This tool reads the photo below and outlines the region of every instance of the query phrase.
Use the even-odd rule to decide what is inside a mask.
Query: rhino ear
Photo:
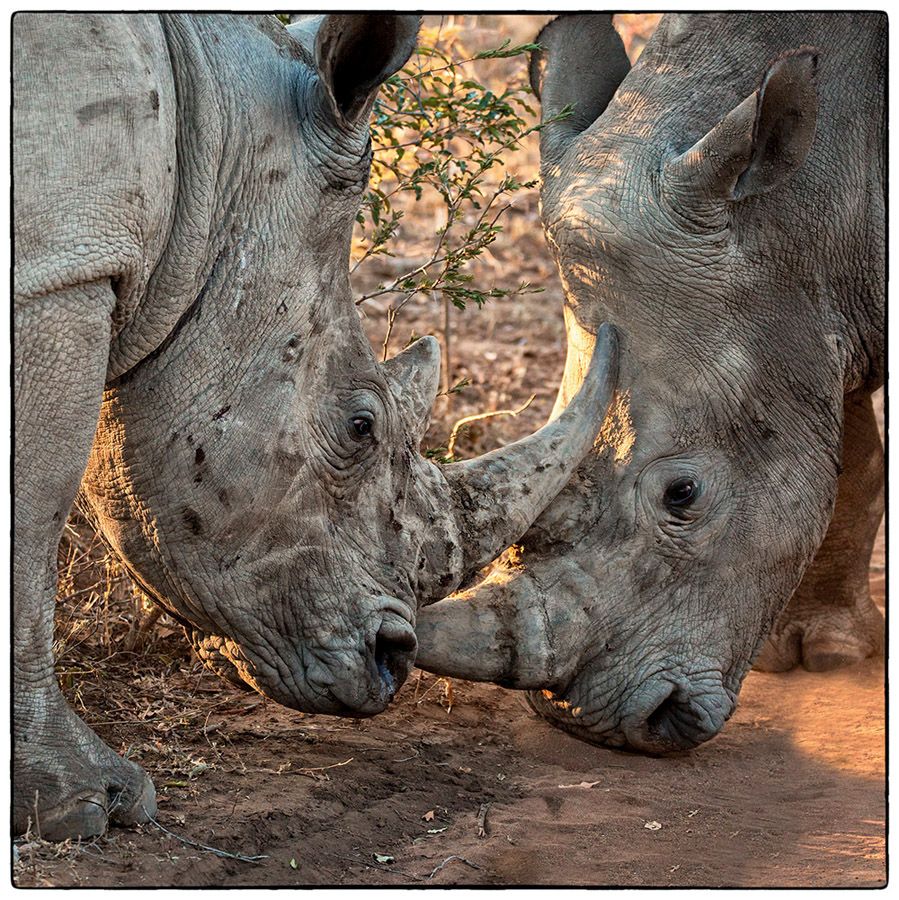
[[[818,50],[804,47],[784,54],[769,66],[758,90],[739,105],[688,150],[666,164],[664,177],[666,188],[683,203],[711,200],[737,200],[769,191],[789,178],[803,163],[813,142],[817,117],[816,71]]]
[[[418,15],[354,14],[317,16],[290,26],[291,32],[306,46],[314,34],[314,59],[326,93],[336,114],[345,122],[354,125],[367,117],[380,84],[404,65],[415,47],[420,21]]]
[[[414,440],[419,443],[429,426],[432,407],[436,397],[440,380],[440,344],[433,336],[426,336],[417,340],[396,356],[385,362],[383,366],[391,392],[404,413]]]
[[[547,24],[535,39],[541,49],[532,52],[529,67],[530,83],[542,106],[542,120],[546,122],[558,115],[568,106],[573,106],[573,113],[560,121],[548,123],[541,132],[541,160],[543,167],[557,163],[573,139],[591,125],[605,109],[631,67],[620,37],[613,27],[611,14],[577,14],[560,16]]]

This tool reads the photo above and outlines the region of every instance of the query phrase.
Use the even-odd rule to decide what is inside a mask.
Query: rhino
[[[493,682],[527,691],[529,705],[552,724],[590,742],[654,754],[690,749],[716,735],[731,714],[747,670],[834,669],[880,652],[884,622],[868,591],[868,566],[883,507],[883,452],[870,396],[884,380],[886,15],[882,14],[751,14],[665,15],[633,68],[607,14],[555,18],[540,34],[529,72],[547,127],[541,132],[542,218],[564,287],[568,350],[555,414],[565,407],[583,377],[600,323],[613,323],[621,336],[618,387],[593,452],[502,564],[477,586],[423,610],[417,627],[420,666],[440,674]]]
[[[140,587],[183,624],[197,653],[209,667],[293,709],[347,716],[370,716],[385,709],[414,662],[416,608],[451,593],[528,529],[590,449],[616,373],[615,333],[608,327],[579,397],[552,423],[514,445],[442,468],[418,453],[439,383],[439,344],[425,336],[383,365],[375,359],[354,306],[348,275],[351,233],[373,154],[367,120],[380,84],[403,65],[415,46],[419,19],[405,15],[325,15],[284,28],[275,18],[222,15],[18,15],[13,23],[15,281],[14,830],[36,827],[49,839],[100,834],[110,825],[146,821],[156,810],[153,783],[138,766],[114,753],[66,704],[53,673],[55,551],[75,496]]]

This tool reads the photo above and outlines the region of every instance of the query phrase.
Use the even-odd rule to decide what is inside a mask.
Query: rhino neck
[[[348,240],[335,240],[328,232],[330,222],[322,215],[318,234],[310,234],[303,205],[315,192],[303,183],[311,166],[304,163],[306,152],[315,157],[315,108],[309,101],[314,74],[304,51],[269,17],[162,15],[161,19],[168,48],[176,102],[171,145],[162,149],[175,173],[176,191],[169,203],[168,230],[161,254],[145,262],[152,270],[145,293],[113,343],[108,376],[113,381],[166,350],[191,322],[204,321],[199,339],[213,353],[237,352],[231,338],[256,339],[261,329],[285,326],[284,333],[302,333],[311,314],[310,301],[338,298],[349,304],[350,292],[346,276],[334,262],[348,255]],[[362,156],[365,148],[349,147],[346,152]]]

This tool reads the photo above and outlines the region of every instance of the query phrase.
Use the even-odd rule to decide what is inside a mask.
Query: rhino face
[[[591,444],[614,383],[615,355],[611,329],[577,399],[555,422],[523,441],[472,461],[439,468],[418,454],[439,381],[439,345],[425,337],[385,364],[378,364],[361,327],[348,280],[350,236],[371,160],[367,115],[379,83],[402,65],[414,46],[417,22],[413,16],[319,16],[289,30],[243,22],[222,31],[219,17],[168,21],[179,95],[178,146],[185,150],[170,242],[149,289],[158,302],[187,281],[195,301],[159,349],[110,381],[84,489],[92,517],[145,589],[184,623],[198,653],[210,667],[300,711],[369,716],[386,707],[414,661],[416,609],[449,593],[521,535],[565,483]],[[200,40],[202,61],[190,55]],[[127,350],[127,328],[117,345]]]
[[[656,132],[670,102],[649,104],[653,55],[648,47],[640,67],[621,86],[608,110],[591,106],[585,123],[563,121],[543,133],[543,216],[566,293],[569,348],[557,412],[578,384],[599,321],[613,321],[622,331],[618,388],[593,453],[523,539],[519,551],[477,588],[425,610],[418,624],[419,665],[432,671],[526,688],[533,707],[555,724],[594,742],[655,752],[690,748],[717,734],[729,716],[750,663],[824,536],[836,496],[843,386],[836,351],[796,282],[791,238],[771,231],[755,234],[731,212],[734,195],[749,199],[784,180],[804,159],[814,131],[814,61],[812,53],[791,54],[771,66],[760,89],[684,153],[672,150],[684,137]],[[550,50],[542,66],[544,117],[572,100],[568,92],[587,82],[591,96],[609,98],[628,67],[621,45],[602,65],[617,75],[613,85],[592,85],[584,68],[553,73],[553,52],[594,59],[591,48],[613,42],[611,23],[584,25],[600,16],[557,20],[539,39]]]

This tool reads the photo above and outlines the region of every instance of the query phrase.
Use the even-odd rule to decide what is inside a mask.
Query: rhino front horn
[[[535,433],[512,444],[472,460],[451,464],[443,469],[454,502],[463,560],[463,579],[474,574],[520,537],[567,483],[579,464],[592,447],[616,386],[618,363],[616,330],[607,322],[599,328],[590,365],[579,391],[560,415]]]
[[[525,690],[557,689],[565,686],[576,672],[585,638],[590,632],[590,623],[580,603],[569,603],[570,593],[558,590],[559,585],[577,579],[577,573],[566,572],[567,561],[559,559],[558,566],[546,579],[534,578],[528,569],[497,569],[485,580],[471,589],[421,609],[416,624],[418,646],[417,667],[442,676],[497,683],[506,687]]]

